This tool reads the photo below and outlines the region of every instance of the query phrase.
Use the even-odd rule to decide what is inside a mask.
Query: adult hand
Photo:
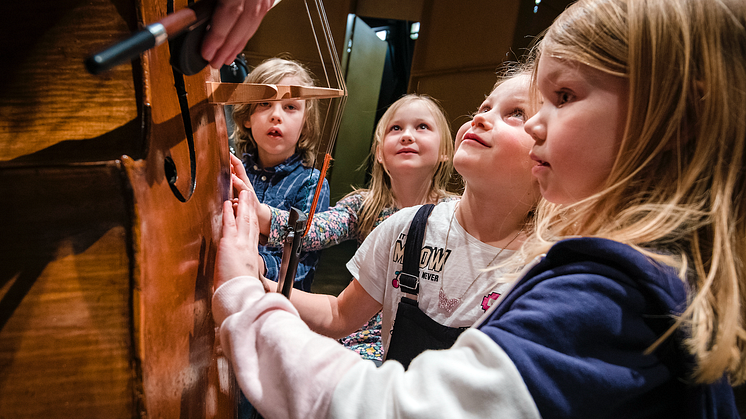
[[[222,237],[219,243],[216,258],[214,285],[215,290],[230,279],[240,276],[250,276],[260,279],[264,264],[263,260],[258,253],[258,243],[259,229],[255,212],[258,202],[255,196],[247,191],[242,191],[239,197],[235,215],[231,200],[225,201],[223,205]]]
[[[202,45],[201,52],[202,56],[212,67],[217,69],[226,64],[230,64],[243,49],[250,38],[256,31],[263,18],[276,1],[272,0],[217,0],[208,31],[206,33]]]

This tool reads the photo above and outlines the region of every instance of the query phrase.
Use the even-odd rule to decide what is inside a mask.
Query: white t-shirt
[[[450,201],[436,205],[428,219],[420,257],[420,288],[417,305],[423,312],[440,324],[451,327],[468,327],[473,325],[502,293],[511,287],[503,278],[505,269],[483,270],[489,266],[495,266],[515,252],[504,249],[496,260],[495,256],[503,249],[485,244],[466,232],[453,215],[458,201]],[[387,349],[399,301],[403,294],[399,289],[397,277],[403,263],[403,250],[409,226],[419,206],[401,209],[373,230],[347,265],[348,269],[370,295],[382,305],[382,336],[384,352]],[[441,286],[447,299],[461,299],[461,303],[450,313],[439,307],[439,293]],[[448,243],[445,250],[447,235]]]

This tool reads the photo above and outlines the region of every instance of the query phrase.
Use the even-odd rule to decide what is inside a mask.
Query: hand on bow
[[[209,28],[204,37],[201,50],[202,57],[209,62],[212,67],[217,69],[224,65],[230,64],[243,49],[250,38],[256,31],[263,18],[276,1],[273,0],[218,0],[213,13]]]

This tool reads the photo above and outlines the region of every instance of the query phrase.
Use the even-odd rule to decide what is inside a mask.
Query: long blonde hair
[[[370,153],[371,163],[371,178],[368,189],[357,189],[350,194],[362,193],[364,199],[362,207],[358,215],[357,227],[358,237],[363,239],[371,232],[382,210],[395,205],[395,198],[391,189],[391,180],[390,175],[384,165],[376,158],[378,147],[382,145],[386,132],[387,127],[399,109],[404,106],[416,102],[420,102],[429,109],[435,121],[435,127],[440,133],[439,155],[443,157],[433,169],[433,173],[427,194],[424,198],[428,200],[437,200],[454,194],[447,191],[447,186],[453,171],[453,162],[454,146],[449,123],[441,106],[434,98],[423,94],[407,94],[392,104],[381,117],[376,127]]]
[[[315,86],[314,79],[310,71],[298,61],[282,58],[271,58],[264,61],[249,73],[244,83],[278,84],[284,77],[294,77],[301,80],[303,86]],[[312,166],[314,159],[314,147],[318,142],[320,134],[320,115],[318,101],[313,99],[306,100],[305,117],[304,122],[296,148],[296,152],[300,153],[305,166]],[[256,153],[257,145],[249,129],[244,126],[244,122],[248,121],[259,103],[247,103],[233,106],[232,116],[235,123],[233,135],[239,157],[245,153]]]
[[[540,207],[537,234],[524,248],[527,257],[541,253],[562,238],[574,236],[606,237],[635,247],[655,259],[678,268],[689,289],[689,305],[676,324],[688,329],[688,345],[697,362],[693,378],[699,383],[710,383],[727,373],[735,385],[746,379],[744,304],[746,300],[746,180],[746,66],[746,3],[742,0],[688,0],[666,1],[625,0],[580,0],[558,17],[537,47],[536,53],[579,62],[629,81],[629,102],[625,133],[617,157],[603,191],[565,208],[546,203]]]

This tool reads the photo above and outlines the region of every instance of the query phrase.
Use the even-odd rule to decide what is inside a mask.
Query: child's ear
[[[382,152],[380,146],[376,148],[376,160],[379,162],[377,163],[384,165]]]
[[[248,129],[252,128],[251,127],[251,124],[249,119],[248,119],[243,122],[243,126]]]

